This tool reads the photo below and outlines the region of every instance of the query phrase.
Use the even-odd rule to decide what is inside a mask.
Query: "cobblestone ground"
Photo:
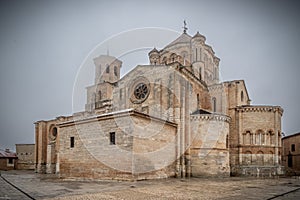
[[[274,199],[278,200],[295,199],[300,199],[300,178],[261,179],[247,178],[194,178],[181,180],[179,179],[172,179],[130,182],[106,181],[69,181],[53,178],[53,176],[36,174],[31,171],[10,171],[8,172],[2,172],[1,176],[16,186],[25,193],[34,199],[69,200],[83,200],[87,199],[91,200],[98,199],[118,200],[125,199],[136,200],[141,199],[145,200],[160,199],[223,199]],[[0,177],[0,199],[30,199],[20,191],[10,185]]]

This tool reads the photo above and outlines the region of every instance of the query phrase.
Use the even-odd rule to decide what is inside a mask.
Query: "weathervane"
[[[186,33],[187,29],[188,29],[186,25],[187,25],[186,20],[184,20],[183,32]]]

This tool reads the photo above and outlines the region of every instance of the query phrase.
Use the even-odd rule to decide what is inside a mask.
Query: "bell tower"
[[[95,58],[94,60],[95,68],[95,84],[102,83],[106,82],[113,83],[117,82],[120,78],[120,70],[122,63],[121,61],[116,58],[112,56],[106,55],[100,55],[100,56]]]
[[[98,113],[106,113],[112,111],[112,100],[113,92],[115,84],[120,78],[120,70],[122,62],[116,58],[112,56],[106,55],[101,55],[98,57],[94,58],[95,70],[95,76],[94,85],[87,87],[87,98],[86,111]]]
[[[203,55],[203,51],[206,38],[198,32],[193,36],[193,37],[191,40],[191,45],[192,53],[191,51],[192,56],[191,56],[193,68],[195,76],[201,80],[202,80],[205,78],[203,77],[204,73],[204,68]]]

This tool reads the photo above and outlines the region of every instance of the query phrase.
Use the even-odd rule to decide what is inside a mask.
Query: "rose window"
[[[148,93],[148,89],[147,85],[143,84],[145,83],[141,83],[136,86],[134,91],[134,95],[136,99],[141,100],[147,97]]]

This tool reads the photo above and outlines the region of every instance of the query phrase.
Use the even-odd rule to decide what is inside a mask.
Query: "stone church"
[[[183,33],[176,39],[160,50],[155,48],[149,52],[149,65],[138,65],[125,75],[120,78],[120,69],[122,65],[122,61],[112,56],[104,55],[94,58],[95,72],[94,85],[87,86],[87,101],[83,112],[75,113],[71,116],[61,116],[51,120],[35,122],[36,161],[36,171],[40,173],[54,173],[63,178],[88,178],[128,180],[165,178],[170,177],[230,176],[272,176],[282,173],[281,162],[281,118],[284,110],[279,106],[252,105],[244,80],[238,80],[219,82],[219,59],[211,47],[206,42],[206,38],[198,32],[193,36],[189,35],[184,28]]]

